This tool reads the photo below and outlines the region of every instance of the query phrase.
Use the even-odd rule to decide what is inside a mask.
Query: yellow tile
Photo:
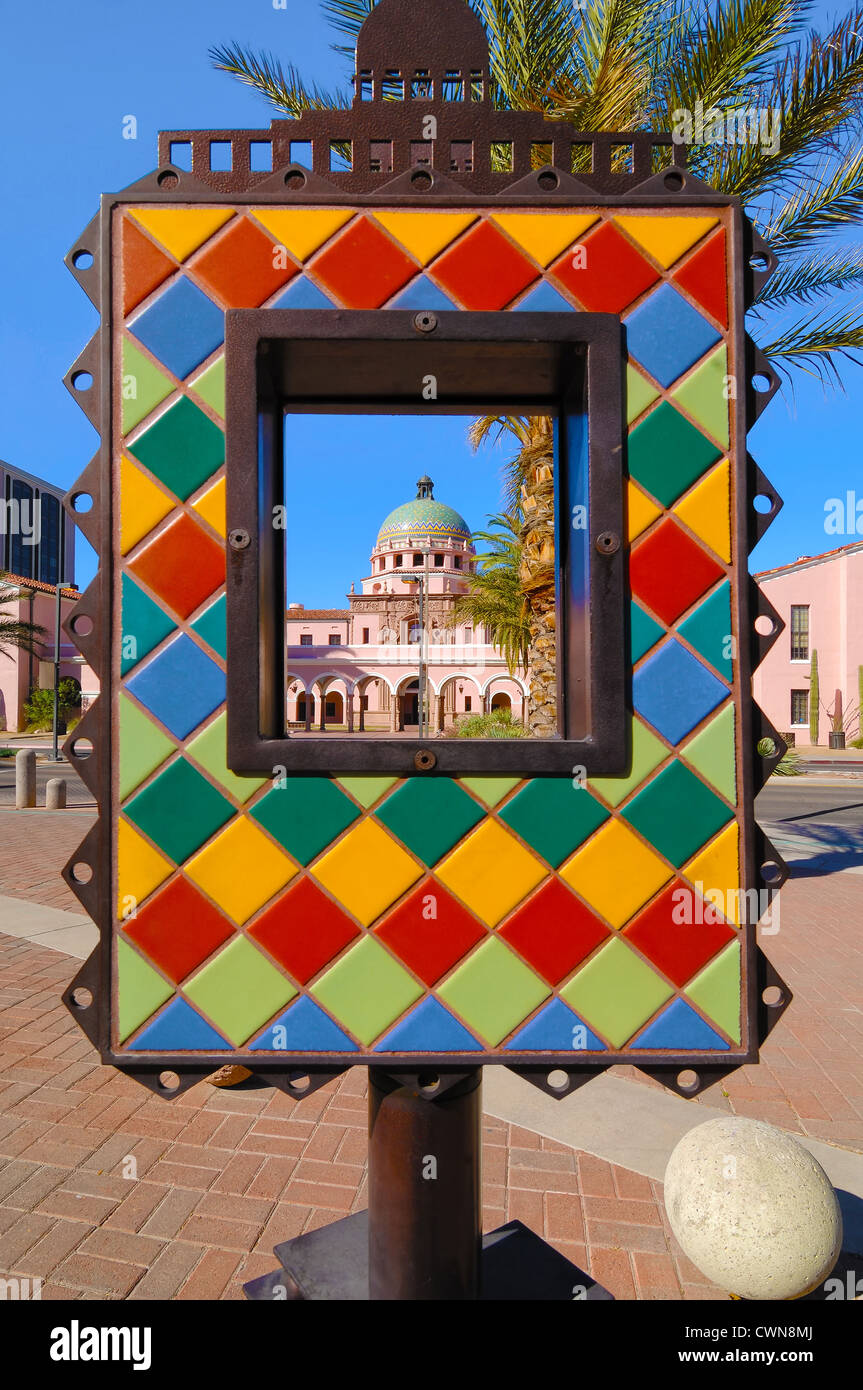
[[[163,519],[176,506],[176,499],[165,492],[147,477],[126,457],[122,457],[120,465],[120,552],[126,554]]]
[[[247,818],[241,817],[232,822],[222,834],[184,866],[184,872],[240,926],[296,875],[299,866]]]
[[[539,861],[523,847],[519,841],[496,821],[488,819],[445,860],[435,870],[436,876],[488,925],[493,927],[547,876],[547,871]]]
[[[621,928],[672,876],[672,870],[637,837],[623,821],[612,820],[602,827],[585,848],[578,852],[560,870],[561,877],[615,928]]]
[[[731,561],[731,521],[730,466],[726,458],[716,466],[674,510],[675,514],[693,531],[711,547],[719,557],[727,563]]]
[[[437,212],[405,213],[398,212],[386,213],[376,212],[375,218],[412,255],[423,265],[427,265],[464,230],[476,221],[476,214]]]
[[[734,821],[709,845],[684,866],[682,871],[690,882],[702,884],[704,893],[711,889],[721,891],[726,901],[725,917],[739,927],[741,919],[737,894],[740,884],[739,847],[739,827]]]
[[[368,926],[420,877],[424,870],[375,822],[367,818],[361,822],[315,865],[312,875],[362,923]]]
[[[636,216],[616,216],[615,221],[666,270],[719,222],[716,216]]]
[[[542,214],[498,214],[492,218],[503,230],[545,269],[548,265],[600,218],[597,214],[570,215],[550,212]]]
[[[353,210],[333,209],[281,209],[259,208],[253,210],[254,217],[275,239],[277,244],[283,246],[298,260],[305,261],[354,215]]]
[[[657,507],[653,502],[632,480],[628,480],[627,491],[628,539],[630,543],[661,515],[661,508]]]
[[[221,207],[186,208],[158,208],[141,207],[129,209],[136,220],[179,261],[183,261],[225,224],[234,214],[233,209]]]
[[[172,873],[174,866],[167,858],[154,848],[126,821],[121,819],[118,824],[118,864],[117,877],[118,899],[118,918],[125,918],[153,892]]]
[[[211,488],[193,505],[193,509],[206,521],[224,538],[226,534],[226,504],[225,495],[226,487],[225,480],[223,477]]]

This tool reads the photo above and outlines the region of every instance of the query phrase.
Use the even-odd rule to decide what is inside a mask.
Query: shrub
[[[494,710],[487,714],[472,714],[458,718],[452,735],[461,738],[520,738],[529,737],[529,730],[521,722],[514,719],[510,710]]]
[[[54,693],[52,689],[37,688],[32,691],[29,699],[23,707],[28,729],[35,731],[50,730],[53,726]],[[80,683],[75,678],[62,678],[58,686],[59,704],[58,716],[62,724],[67,724],[80,709],[81,701]]]

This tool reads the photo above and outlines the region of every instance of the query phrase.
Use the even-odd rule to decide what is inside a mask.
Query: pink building
[[[809,744],[809,682],[812,652],[817,650],[820,697],[819,743],[827,744],[831,724],[825,709],[832,709],[837,688],[842,692],[847,738],[854,739],[861,733],[859,702],[859,669],[863,662],[863,542],[856,542],[815,557],[803,556],[791,564],[757,574],[755,578],[787,627],[753,677],[753,696],[779,732],[794,732],[797,743]]]
[[[36,645],[36,655],[18,649],[0,650],[0,730],[9,732],[22,730],[26,722],[23,707],[33,688],[54,689],[54,648],[56,589],[55,585],[7,573],[0,582],[0,615],[7,619],[40,625],[46,629]],[[82,713],[99,693],[98,678],[62,631],[60,678],[73,677],[80,682],[82,690]],[[80,596],[77,589],[64,588],[61,593],[61,622],[65,621]]]
[[[309,609],[291,602],[287,615],[288,675],[287,719],[293,730],[340,726],[354,733],[394,733],[417,726],[421,666],[427,690],[426,709],[431,733],[451,728],[457,716],[505,707],[519,720],[525,715],[528,687],[524,671],[510,675],[486,628],[475,632],[470,623],[449,623],[456,598],[467,589],[466,577],[476,569],[476,552],[467,523],[456,510],[434,499],[432,480],[420,478],[416,498],[396,508],[383,522],[371,554],[369,571],[358,592],[352,582],[345,609]]]

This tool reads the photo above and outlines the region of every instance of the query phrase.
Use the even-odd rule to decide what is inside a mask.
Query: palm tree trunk
[[[522,553],[519,577],[527,601],[530,638],[528,725],[533,736],[550,737],[557,732],[556,607],[555,576],[553,443],[550,432],[544,432],[544,437],[522,453],[523,479],[521,493],[524,522],[521,533]]]

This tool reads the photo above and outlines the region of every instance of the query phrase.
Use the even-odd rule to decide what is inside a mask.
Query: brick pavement
[[[40,809],[24,811],[0,807],[0,893],[83,915],[84,909],[60,876],[60,870],[83,839],[95,820],[94,812],[69,809],[59,812],[50,812]]]

